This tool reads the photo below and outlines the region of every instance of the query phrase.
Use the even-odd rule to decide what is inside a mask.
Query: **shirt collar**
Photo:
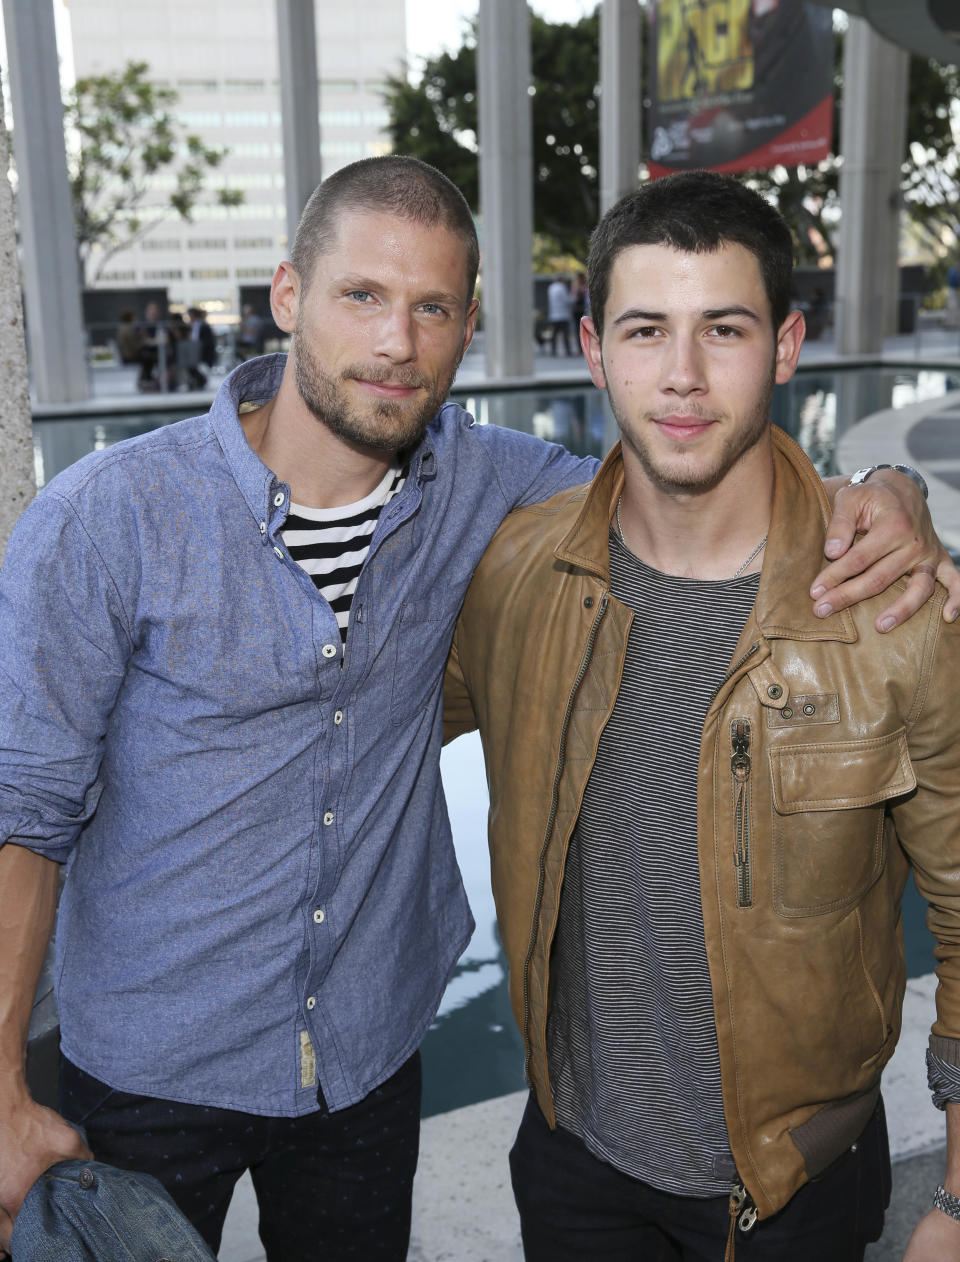
[[[234,369],[220,385],[210,411],[211,422],[236,484],[257,522],[269,520],[271,495],[278,482],[276,477],[251,448],[239,419],[239,408],[242,403],[264,404],[274,397],[279,389],[287,357],[281,353],[251,359]]]
[[[823,564],[823,541],[831,509],[816,470],[798,445],[777,426],[772,427],[775,478],[772,517],[753,617],[764,635],[771,638],[792,638],[810,641],[854,641],[858,636],[850,614],[843,610],[822,620],[814,616],[808,590]],[[590,485],[575,521],[554,551],[559,560],[582,567],[609,583],[609,532],[624,485],[621,445],[619,441],[607,456]]]

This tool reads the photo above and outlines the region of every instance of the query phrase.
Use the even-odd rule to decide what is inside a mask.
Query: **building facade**
[[[167,288],[171,304],[202,305],[215,321],[236,318],[240,287],[268,283],[287,250],[275,0],[68,0],[75,76],[116,72],[128,61],[146,61],[152,80],[176,90],[179,99],[175,111],[185,131],[199,135],[206,144],[230,151],[208,182],[243,190],[242,205],[227,208],[202,198],[187,223],[170,211],[139,243],[111,257],[96,284],[104,288]],[[401,72],[406,53],[405,0],[365,0],[360,6],[338,0],[316,0],[316,17],[322,171],[324,176],[353,160],[388,151],[387,114],[382,94],[386,76]],[[172,177],[155,176],[158,204],[173,183]]]

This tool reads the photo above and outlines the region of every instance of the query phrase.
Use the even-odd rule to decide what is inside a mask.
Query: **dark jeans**
[[[568,320],[562,321],[551,321],[550,325],[551,331],[551,352],[555,357],[557,354],[557,344],[558,336],[562,338],[564,346],[564,352],[568,357],[571,355],[570,336],[570,325]]]
[[[61,1075],[61,1111],[66,1118],[85,1127],[89,1144],[98,1161],[155,1175],[215,1253],[234,1186],[245,1170],[250,1169],[260,1212],[259,1233],[270,1262],[337,1262],[341,1259],[404,1262],[409,1242],[412,1184],[418,1156],[421,1079],[420,1057],[417,1052],[395,1075],[354,1106],[332,1113],[325,1109],[299,1118],[270,1118],[234,1111],[183,1104],[116,1091],[64,1060]]]
[[[591,1154],[577,1137],[559,1129],[551,1131],[531,1096],[510,1159],[514,1192],[520,1212],[525,1259],[535,1262],[722,1262],[730,1223],[727,1196],[699,1199],[662,1192],[626,1175]],[[821,1176],[802,1187],[780,1213],[756,1224],[748,1234],[736,1231],[735,1259],[742,1262],[861,1262],[866,1244],[879,1238],[890,1191],[890,1164],[882,1101],[855,1146],[841,1155]]]

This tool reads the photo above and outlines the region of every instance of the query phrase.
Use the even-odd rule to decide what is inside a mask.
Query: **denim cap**
[[[16,1219],[10,1245],[12,1262],[209,1262],[217,1259],[156,1178],[149,1175],[123,1170],[95,1161],[68,1160],[53,1165],[32,1184]]]

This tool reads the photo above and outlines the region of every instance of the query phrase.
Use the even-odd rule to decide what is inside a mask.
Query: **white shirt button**
[[[316,1005],[316,1001],[315,997],[311,996],[306,1000],[306,1006],[308,1010],[313,1010]]]
[[[331,644],[327,644],[322,647],[322,657],[329,659],[335,657],[337,654],[337,649],[335,645]]]
[[[264,521],[260,521],[259,526],[260,532],[262,535],[266,533],[267,527],[267,523]]]
[[[274,550],[275,554],[281,561],[284,559],[283,554],[280,548],[275,546],[273,550]]]
[[[274,506],[279,507],[283,505],[285,501],[285,496],[283,492],[278,492],[274,497],[273,502]]]
[[[328,811],[324,813],[323,820],[324,825],[329,826],[333,824],[335,817],[334,813],[332,811]]]
[[[334,714],[334,723],[339,726],[343,720],[343,713],[341,710],[337,710]]]
[[[325,917],[325,913],[323,909],[316,909],[313,914],[314,923],[323,924]]]

